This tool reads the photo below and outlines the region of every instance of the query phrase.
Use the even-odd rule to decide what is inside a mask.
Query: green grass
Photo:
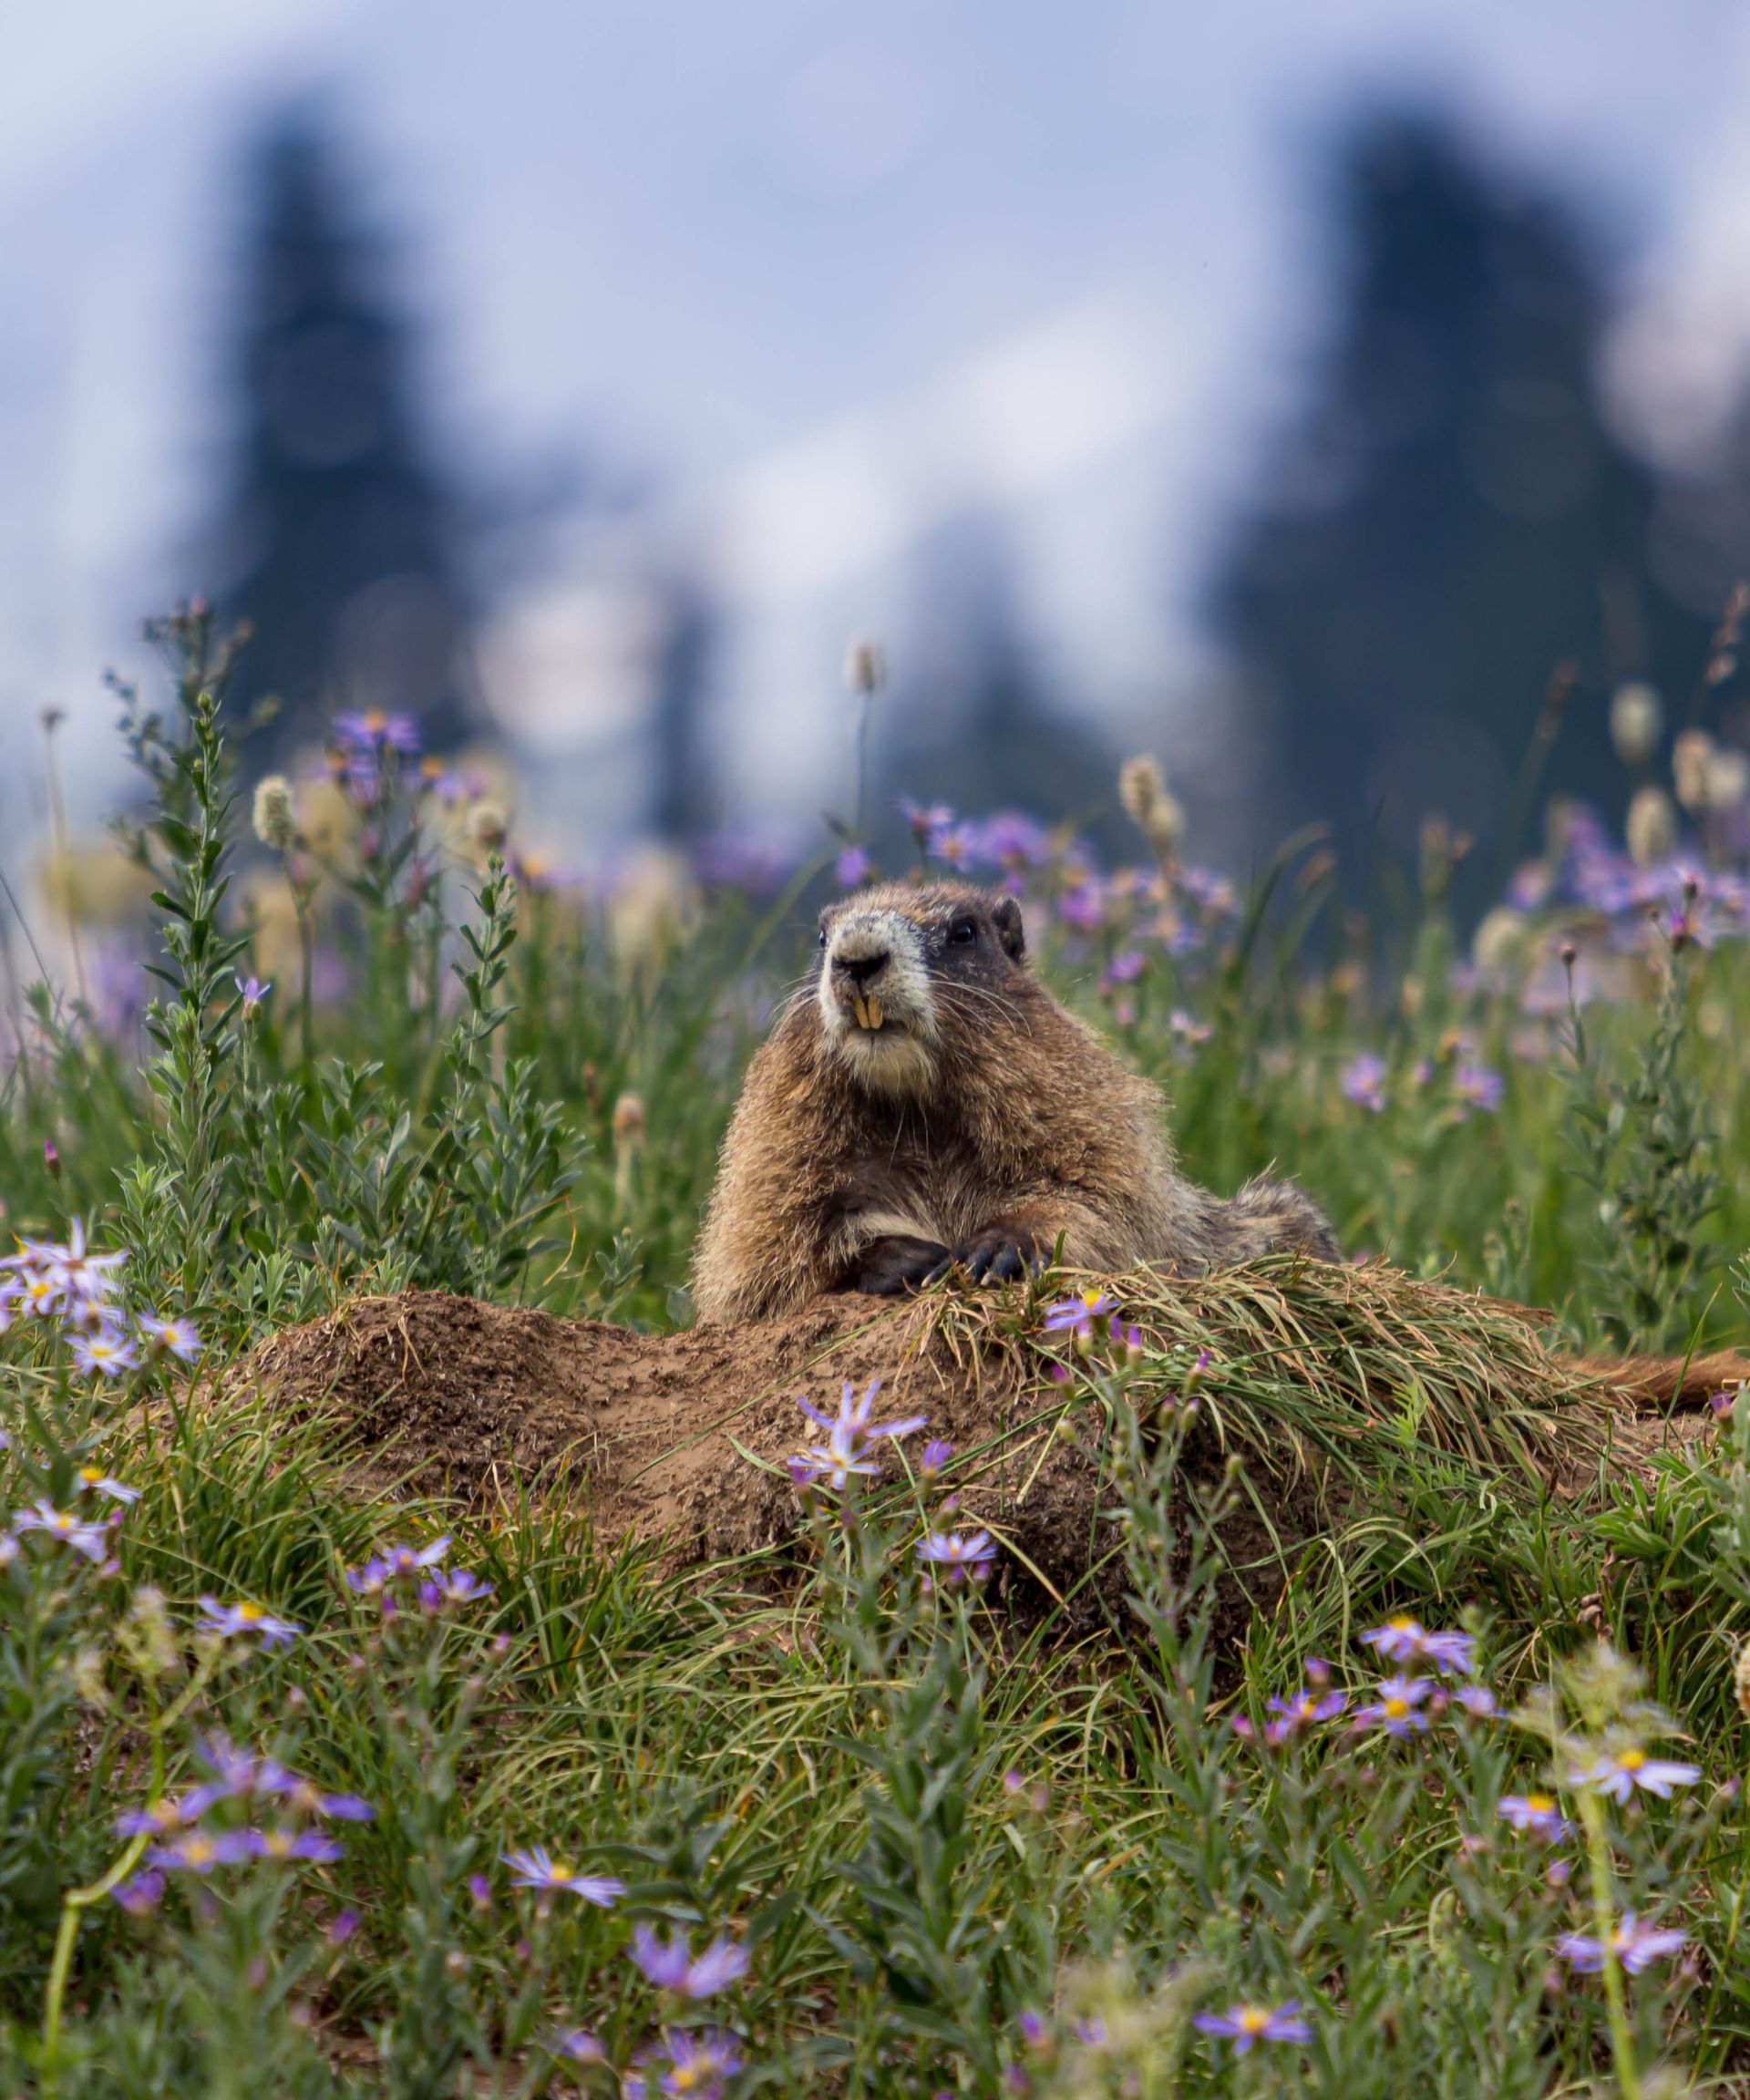
[[[798,1577],[746,1565],[675,1575],[553,1498],[452,1509],[347,1477],[329,1424],[281,1419],[227,1372],[264,1333],[368,1291],[426,1284],[666,1327],[684,1320],[686,1256],[739,1072],[806,944],[800,900],[713,893],[633,941],[593,906],[440,856],[411,785],[385,774],[376,851],[283,869],[360,993],[302,1016],[298,969],[238,907],[216,705],[226,666],[202,623],[173,625],[175,706],[132,735],[154,798],[138,849],[154,869],[163,1001],[138,1053],[45,993],[0,1123],[0,1196],[15,1230],[127,1246],[129,1302],[194,1314],[209,1346],[197,1398],[158,1360],[110,1385],[75,1375],[55,1323],[16,1322],[0,1342],[3,1508],[103,1508],[75,1476],[90,1460],[140,1493],[116,1528],[113,1570],[26,1529],[0,1573],[0,2074],[20,2093],[429,2095],[674,2090],[689,2046],[734,2032],[734,2095],[1541,2095],[1725,2090],[1750,2069],[1750,1823],[1739,1788],[1750,1735],[1734,1675],[1750,1601],[1750,1408],[1714,1442],[1624,1469],[1601,1457],[1602,1420],[1515,1315],[1423,1286],[1432,1277],[1554,1308],[1557,1342],[1672,1349],[1742,1339],[1750,959],[1740,938],[1699,952],[1651,946],[1575,1043],[1523,1008],[1522,981],[1456,978],[1438,898],[1371,975],[1291,916],[1210,913],[1197,945],[1107,974],[1164,904],[1141,878],[1086,934],[1054,916],[1074,866],[1060,855],[1027,878],[1033,940],[1047,978],[1169,1086],[1188,1166],[1222,1189],[1275,1161],[1405,1275],[1323,1279],[1290,1266],[1132,1293],[1147,1345],[1134,1363],[1096,1348],[1072,1389],[1112,1508],[1102,1606],[1011,1621],[977,1588],[923,1588],[915,1548],[957,1480],[814,1508]],[[205,1830],[331,1829],[338,1858],[176,1870],[139,1916],[96,1890],[130,1854],[114,1818],[199,1782],[220,1734],[376,1810],[345,1822],[258,1792],[210,1806]],[[1494,1717],[1425,1693],[1405,1740],[1357,1720],[1387,1667],[1360,1638],[1396,1611],[1473,1634]],[[1287,1468],[1325,1485],[1324,1526],[1283,1551],[1267,1601],[1237,1643],[1215,1632],[1231,1508]],[[736,1940],[746,1974],[697,2002],[663,1994],[627,1959],[635,1925]],[[358,1594],[342,1571],[441,1536],[490,1591],[425,1611],[411,1579]],[[1684,1933],[1682,1955],[1590,1978],[1560,1958],[1561,1935],[1595,1932],[1600,1904]],[[1700,1780],[1618,1807],[1570,1775],[1630,1744],[1700,1766]],[[513,1889],[502,1855],[532,1845],[625,1885],[610,1908]],[[1212,1335],[1223,1373],[1199,1398],[1231,1463],[1180,1464],[1189,1417],[1158,1405]],[[1293,2000],[1309,2033],[1237,2055],[1193,2015]],[[1348,1709],[1272,1747],[1261,1733],[1322,1657]],[[201,1598],[254,1604],[302,1628],[283,1652],[201,1632]],[[1576,1833],[1549,1849],[1511,1833],[1498,1803],[1551,1786]],[[1554,906],[1526,923],[1526,968],[1564,930],[1605,952],[1603,927]],[[1384,1056],[1384,1108],[1356,1107],[1340,1077],[1364,1049]],[[948,1315],[994,1346],[1014,1318],[984,1301]],[[233,976],[276,977],[259,1014],[240,1008]],[[1472,1065],[1500,1072],[1498,1106],[1466,1099]],[[599,2039],[601,2064],[563,2055],[574,2029]]]

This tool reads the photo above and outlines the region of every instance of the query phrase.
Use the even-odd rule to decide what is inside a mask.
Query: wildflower
[[[1141,753],[1126,759],[1119,769],[1118,785],[1120,803],[1142,834],[1158,860],[1168,870],[1176,860],[1185,829],[1184,809],[1167,787],[1160,767],[1154,757]]]
[[[1475,1642],[1472,1636],[1456,1632],[1427,1632],[1412,1616],[1398,1615],[1360,1637],[1364,1644],[1374,1646],[1386,1660],[1399,1665],[1431,1664],[1436,1671],[1449,1674],[1467,1674],[1473,1670]]]
[[[850,890],[860,888],[869,880],[872,865],[869,855],[861,847],[852,846],[846,849],[839,855],[835,863],[835,879],[841,888]]]
[[[726,1937],[714,1940],[695,1960],[691,1954],[690,1937],[684,1934],[669,1942],[659,1940],[649,1925],[639,1925],[634,1931],[632,1960],[647,1980],[658,1987],[692,1999],[703,1999],[719,1992],[745,1974],[749,1962],[746,1951]]]
[[[1236,2056],[1246,2054],[1257,2041],[1309,2042],[1312,2029],[1300,2012],[1298,2001],[1291,2001],[1274,2009],[1248,2004],[1237,2004],[1221,2013],[1199,2013],[1191,2023],[1200,2033],[1232,2041]]]
[[[257,839],[272,851],[283,857],[296,842],[297,829],[293,786],[283,775],[274,774],[264,777],[255,787],[252,808],[252,824]]]
[[[1096,880],[1079,883],[1066,890],[1058,902],[1057,914],[1064,923],[1078,931],[1096,932],[1105,924],[1105,902],[1100,883]]]
[[[1426,1730],[1430,1717],[1422,1706],[1434,1686],[1429,1679],[1406,1679],[1400,1675],[1379,1683],[1377,1703],[1356,1712],[1355,1725],[1374,1724],[1399,1739]]]
[[[309,1780],[288,1772],[282,1766],[271,1764],[266,1767],[267,1778],[256,1790],[283,1798],[288,1806],[303,1813],[318,1816],[327,1819],[363,1822],[375,1819],[376,1811],[371,1805],[355,1795],[323,1792]]]
[[[67,1299],[84,1304],[98,1302],[111,1296],[116,1286],[113,1272],[128,1261],[126,1251],[98,1254],[88,1251],[83,1220],[76,1218],[70,1227],[67,1241],[63,1245],[49,1244],[43,1251],[50,1259],[52,1271]]]
[[[40,1533],[69,1547],[88,1560],[100,1562],[108,1556],[108,1529],[56,1508],[44,1498],[31,1508],[14,1515],[12,1522],[15,1533]]]
[[[981,1581],[988,1575],[994,1558],[994,1547],[987,1530],[978,1530],[969,1534],[930,1532],[917,1546],[918,1558],[933,1572],[938,1570],[952,1587],[964,1580]]]
[[[470,1570],[441,1570],[421,1583],[418,1594],[422,1607],[429,1611],[440,1609],[444,1604],[477,1602],[493,1594],[494,1586],[482,1580]]]
[[[932,1437],[924,1446],[919,1463],[920,1477],[926,1481],[938,1477],[945,1469],[952,1457],[953,1446],[949,1440]]]
[[[1652,685],[1639,680],[1620,684],[1611,695],[1609,717],[1610,734],[1619,758],[1627,766],[1637,767],[1646,763],[1656,747],[1663,727],[1663,711],[1659,694]]]
[[[1640,1921],[1632,1910],[1625,1910],[1609,1942],[1609,1949],[1630,1974],[1639,1974],[1653,1961],[1679,1952],[1686,1943],[1686,1934],[1678,1929],[1657,1929]],[[1595,1937],[1570,1932],[1558,1938],[1556,1952],[1580,1974],[1597,1974],[1604,1966],[1605,1947]]]
[[[851,693],[860,697],[870,697],[886,683],[887,670],[885,654],[880,643],[871,638],[864,637],[854,640],[848,648],[844,666],[845,683]]]
[[[1639,1745],[1631,1745],[1616,1753],[1601,1756],[1570,1775],[1570,1785],[1586,1786],[1611,1796],[1621,1807],[1637,1789],[1668,1800],[1674,1786],[1693,1785],[1702,1777],[1698,1767],[1690,1763],[1650,1757]]]
[[[114,1827],[119,1837],[164,1836],[182,1826],[196,1821],[207,1804],[191,1796],[180,1799],[166,1797],[151,1803],[140,1809],[126,1812],[116,1819]]]
[[[1148,960],[1140,950],[1132,948],[1121,951],[1112,958],[1105,974],[1107,982],[1115,984],[1134,983],[1142,975]]]
[[[688,2031],[664,2028],[658,2044],[643,2054],[624,2088],[627,2100],[654,2100],[655,2095],[686,2096],[691,2100],[722,2100],[726,2081],[741,2068],[743,2059],[739,2040],[724,2030]],[[649,2071],[662,2062],[668,2065],[667,2073],[653,2085]]]
[[[273,988],[271,983],[264,984],[252,974],[246,979],[233,977],[241,997],[242,1020],[246,1024],[254,1022],[260,1013],[266,995]]]
[[[145,1916],[154,1910],[161,1899],[166,1885],[163,1875],[156,1870],[149,1870],[118,1883],[110,1891],[113,1899],[131,1915]]]
[[[874,1380],[858,1398],[849,1381],[844,1382],[838,1415],[829,1418],[799,1394],[797,1403],[811,1420],[829,1433],[825,1446],[813,1446],[788,1462],[792,1479],[798,1488],[826,1483],[835,1491],[842,1491],[853,1475],[878,1477],[880,1468],[867,1454],[877,1438],[907,1436],[926,1426],[926,1417],[917,1415],[876,1425],[870,1420],[881,1381]]]
[[[154,1348],[185,1362],[193,1362],[201,1351],[198,1329],[187,1319],[141,1316],[136,1323],[141,1336]]]
[[[1095,1319],[1113,1312],[1117,1306],[1117,1300],[1102,1290],[1087,1289],[1074,1296],[1056,1302],[1047,1308],[1044,1332],[1049,1333],[1070,1333],[1079,1337],[1089,1334]]]
[[[471,1900],[477,1909],[484,1911],[491,1910],[492,1899],[489,1881],[484,1874],[477,1873],[468,1879],[468,1886]]]
[[[1494,1717],[1499,1709],[1494,1693],[1488,1687],[1474,1683],[1463,1686],[1454,1695],[1455,1703],[1472,1716],[1479,1719]]]
[[[75,1332],[68,1338],[68,1346],[77,1368],[84,1373],[113,1378],[139,1364],[139,1356],[134,1343],[114,1327],[104,1325],[89,1333]]]
[[[239,1831],[217,1834],[194,1831],[170,1843],[154,1848],[146,1855],[149,1866],[208,1874],[215,1866],[236,1864],[253,1856],[252,1833]]]
[[[467,830],[469,841],[478,851],[489,856],[502,853],[508,836],[508,817],[500,806],[488,799],[475,803],[468,817]]]
[[[447,1534],[419,1550],[404,1546],[390,1549],[386,1553],[371,1558],[361,1570],[343,1571],[346,1585],[361,1595],[377,1594],[400,1579],[410,1578],[441,1563],[452,1542]]]
[[[1347,1704],[1345,1693],[1328,1688],[1328,1680],[1320,1679],[1300,1689],[1286,1698],[1273,1695],[1266,1701],[1267,1709],[1275,1718],[1265,1726],[1266,1740],[1275,1745],[1292,1739],[1302,1728],[1330,1720],[1342,1714]]]
[[[212,1595],[203,1595],[199,1601],[205,1620],[201,1630],[221,1636],[258,1634],[262,1648],[288,1648],[304,1629],[300,1623],[278,1618],[247,1599],[232,1605],[221,1605]]]
[[[43,1154],[45,1168],[51,1178],[58,1179],[61,1169],[61,1161],[58,1150],[52,1139],[46,1138],[43,1142]]]
[[[591,2065],[604,2064],[607,2060],[606,2053],[600,2040],[588,2030],[578,2028],[563,2032],[555,2036],[550,2045],[553,2053],[579,2064]]]
[[[324,1863],[331,1862],[343,1857],[343,1848],[335,1840],[319,1832],[277,1827],[247,1833],[254,1856],[265,1859],[286,1860],[295,1859]]]
[[[415,717],[406,713],[389,713],[379,708],[366,711],[344,711],[336,715],[334,726],[336,738],[342,745],[370,752],[394,751],[409,757],[417,755],[421,741]]]
[[[140,1500],[140,1491],[103,1474],[96,1467],[88,1467],[82,1469],[77,1477],[83,1490],[98,1492],[120,1504],[130,1505]]]
[[[1189,1045],[1197,1045],[1210,1040],[1214,1032],[1212,1024],[1199,1021],[1184,1008],[1173,1008],[1168,1015],[1168,1029],[1178,1042]]]
[[[575,1893],[587,1902],[605,1909],[625,1891],[625,1883],[612,1877],[584,1875],[564,1861],[555,1861],[543,1847],[501,1854],[502,1862],[512,1869],[514,1887]]]
[[[345,1944],[357,1931],[361,1920],[359,1910],[347,1907],[338,1912],[325,1928],[324,1936],[331,1945],[338,1947]]]
[[[940,831],[952,824],[954,812],[945,805],[921,805],[906,798],[901,798],[898,806],[911,830],[915,843],[922,847],[932,833]]]
[[[1383,1113],[1387,1104],[1384,1083],[1386,1069],[1384,1059],[1374,1054],[1364,1054],[1355,1057],[1342,1072],[1339,1082],[1342,1092],[1352,1103],[1372,1114]]]
[[[1501,1796],[1497,1811],[1517,1832],[1553,1842],[1568,1835],[1571,1827],[1560,1814],[1555,1797],[1539,1793],[1523,1796]]]
[[[1499,1109],[1504,1095],[1504,1081],[1500,1073],[1467,1060],[1457,1066],[1453,1075],[1454,1092],[1461,1103],[1490,1112]]]

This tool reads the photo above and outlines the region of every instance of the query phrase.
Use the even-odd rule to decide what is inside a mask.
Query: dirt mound
[[[357,1301],[335,1316],[274,1335],[232,1370],[232,1379],[300,1412],[321,1407],[369,1472],[470,1500],[493,1500],[516,1482],[578,1497],[603,1533],[658,1539],[678,1560],[740,1558],[794,1536],[798,1506],[783,1464],[812,1434],[795,1404],[800,1392],[829,1410],[843,1383],[883,1382],[880,1415],[920,1415],[954,1444],[962,1518],[996,1532],[1014,1564],[1061,1599],[1112,1554],[1099,1410],[1053,1383],[1035,1303],[1020,1289],[966,1297],[942,1291],[897,1307],[852,1297],[824,1300],[785,1321],[655,1336],[426,1292]],[[1212,1479],[1231,1449],[1247,1457],[1250,1498],[1222,1542],[1253,1594],[1276,1593],[1286,1552],[1336,1513],[1414,1437],[1513,1490],[1580,1492],[1609,1446],[1642,1451],[1660,1433],[1633,1424],[1630,1397],[1601,1385],[1598,1371],[1545,1352],[1532,1314],[1381,1269],[1342,1270],[1293,1262],[1186,1282],[1139,1273],[1110,1282],[1148,1346],[1143,1385],[1168,1393],[1205,1347],[1213,1357],[1185,1468],[1188,1479]]]

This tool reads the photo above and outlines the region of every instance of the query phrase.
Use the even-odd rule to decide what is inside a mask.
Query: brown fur
[[[1715,1395],[1750,1382],[1750,1358],[1729,1352],[1687,1357],[1641,1356],[1611,1358],[1589,1355],[1563,1357],[1564,1362],[1633,1399],[1641,1408],[1686,1412],[1704,1407]]]
[[[1159,1090],[1119,1064],[1095,1032],[1059,1005],[1027,966],[1018,905],[968,884],[892,885],[855,897],[823,915],[823,943],[853,915],[895,914],[929,982],[914,1030],[833,1033],[820,1004],[842,993],[846,1015],[854,986],[826,953],[813,984],[794,997],[751,1065],[728,1131],[695,1259],[692,1291],[703,1321],[773,1318],[825,1291],[898,1291],[956,1261],[975,1280],[1015,1274],[1061,1251],[1068,1265],[1112,1271],[1145,1262],[1181,1268],[1234,1264],[1280,1248],[1337,1260],[1338,1251],[1323,1214],[1292,1184],[1254,1179],[1227,1202],[1187,1181],[1177,1169]],[[875,980],[890,1017],[913,1012],[899,960]],[[861,1060],[893,1055],[905,1081],[872,1084]]]

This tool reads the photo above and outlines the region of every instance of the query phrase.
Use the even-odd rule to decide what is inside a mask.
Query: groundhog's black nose
[[[867,984],[887,965],[890,958],[890,952],[885,950],[878,952],[852,957],[838,956],[833,959],[833,969],[849,979],[851,983],[860,988]]]

